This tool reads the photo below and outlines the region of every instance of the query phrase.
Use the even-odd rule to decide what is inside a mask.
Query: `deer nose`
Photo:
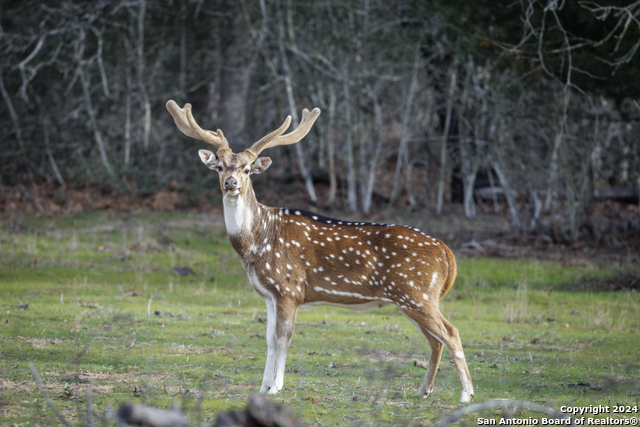
[[[233,191],[237,190],[238,186],[238,183],[234,177],[229,177],[225,180],[224,185],[224,189],[228,191]]]

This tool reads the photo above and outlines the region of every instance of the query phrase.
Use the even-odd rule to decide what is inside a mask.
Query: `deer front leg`
[[[267,310],[267,328],[266,332],[267,348],[267,355],[264,372],[263,381],[260,389],[260,393],[264,393],[270,390],[274,385],[274,371],[276,359],[276,316],[275,303],[272,298],[265,298]]]
[[[283,385],[287,354],[293,334],[295,323],[297,308],[287,304],[280,303],[276,305],[276,322],[275,335],[276,357],[276,369],[274,385],[268,391],[269,394],[276,394],[282,389]]]

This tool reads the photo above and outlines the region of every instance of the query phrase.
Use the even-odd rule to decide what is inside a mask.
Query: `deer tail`
[[[457,274],[457,266],[454,254],[449,248],[445,246],[446,259],[448,266],[448,273],[445,282],[444,286],[441,293],[440,298],[441,299],[447,294],[452,287],[455,281]]]

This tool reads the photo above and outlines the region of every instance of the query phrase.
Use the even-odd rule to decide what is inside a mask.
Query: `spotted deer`
[[[333,219],[304,210],[267,207],[256,200],[250,176],[264,172],[271,165],[271,158],[258,156],[264,149],[299,142],[309,131],[321,112],[317,107],[311,112],[305,109],[299,127],[284,135],[291,122],[290,115],[279,128],[261,139],[241,153],[233,153],[222,131],[202,130],[193,118],[190,103],[181,108],[173,101],[168,101],[167,107],[179,129],[188,136],[211,144],[218,151],[199,150],[200,159],[209,168],[218,172],[223,199],[225,225],[231,244],[240,257],[252,287],[267,303],[267,354],[261,393],[275,394],[282,390],[287,353],[293,333],[298,307],[328,305],[358,309],[381,307],[389,302],[395,304],[426,338],[432,350],[425,378],[418,391],[419,398],[429,396],[433,390],[436,375],[444,345],[452,355],[462,388],[460,402],[468,402],[475,393],[457,329],[443,317],[439,309],[439,302],[451,288],[456,278],[456,263],[453,253],[443,242],[411,227]]]

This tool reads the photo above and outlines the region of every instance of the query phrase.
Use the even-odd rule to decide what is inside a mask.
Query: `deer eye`
[[[248,168],[247,167],[244,171],[245,174],[249,174],[250,173],[250,169]]]
[[[220,171],[224,170],[223,169],[223,167],[221,166],[217,166],[217,170]]]

